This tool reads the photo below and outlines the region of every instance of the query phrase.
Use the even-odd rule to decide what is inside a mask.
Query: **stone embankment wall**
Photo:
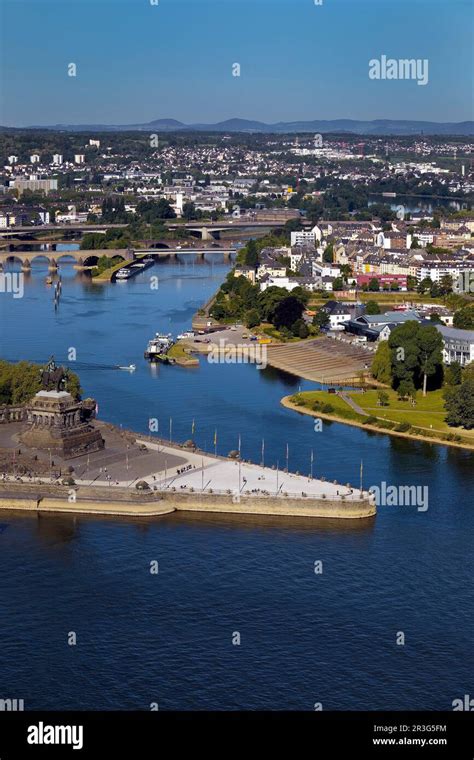
[[[220,494],[180,493],[145,494],[131,493],[125,489],[115,489],[112,494],[104,488],[78,489],[77,494],[72,488],[17,484],[8,484],[0,487],[0,509],[61,512],[114,515],[153,516],[178,511],[229,514],[310,517],[338,519],[360,519],[372,517],[377,513],[374,501],[366,496],[359,500],[340,500],[316,498],[289,498],[242,496],[239,501],[231,495]]]

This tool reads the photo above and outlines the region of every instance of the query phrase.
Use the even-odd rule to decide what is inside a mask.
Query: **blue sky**
[[[63,123],[89,123],[120,124],[146,122],[156,118],[174,118],[186,122],[214,122],[234,117],[273,121],[344,118],[365,119],[421,119],[439,121],[461,121],[473,118],[473,3],[469,0],[324,0],[320,7],[311,0],[160,0],[156,7],[147,0],[0,0],[1,26],[0,123],[15,126]],[[368,61],[383,55],[394,59],[412,58],[429,60],[429,83],[421,87],[414,81],[369,80]],[[66,75],[69,62],[77,65],[77,77]],[[241,77],[232,76],[233,62],[241,64]]]

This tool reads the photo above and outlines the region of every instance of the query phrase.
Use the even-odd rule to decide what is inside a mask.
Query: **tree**
[[[369,315],[376,315],[381,313],[380,307],[378,303],[375,301],[368,301],[366,305],[366,314]]]
[[[460,426],[469,430],[474,428],[474,377],[468,377],[459,385],[450,387],[446,390],[445,395],[446,423],[451,426]]]
[[[411,275],[407,275],[407,289],[410,291],[415,290],[417,286],[417,278]]]
[[[256,326],[260,323],[260,316],[258,311],[255,307],[246,312],[244,318],[245,323],[248,328],[252,328]]]
[[[321,309],[314,315],[313,320],[313,326],[321,328],[325,328],[330,324],[330,320],[329,316],[325,310]]]
[[[296,320],[300,319],[304,309],[302,302],[295,297],[290,295],[279,302],[275,310],[274,319],[274,323],[277,328],[284,327],[290,328]]]
[[[429,377],[435,377],[441,385],[442,371],[442,349],[443,343],[441,335],[435,326],[422,326],[418,322],[410,320],[395,328],[392,332],[388,341],[391,353],[391,364],[392,386],[398,390],[403,383],[403,388],[411,387],[416,388],[423,386],[423,395],[426,395],[427,381]]]
[[[443,324],[443,323],[438,313],[434,312],[430,314],[430,321],[435,324]]]
[[[373,377],[384,384],[390,384],[392,379],[391,364],[391,352],[387,341],[383,341],[378,344],[377,350],[372,363],[371,370]]]
[[[454,328],[470,330],[474,329],[474,304],[469,304],[456,311],[453,318],[453,324]]]
[[[453,286],[453,281],[451,275],[444,275],[440,280],[439,287],[440,291],[440,295],[447,295],[452,292]]]
[[[324,263],[333,263],[333,245],[331,242],[325,249],[323,253],[323,257],[322,258]]]
[[[291,330],[294,336],[299,338],[304,339],[308,337],[309,331],[307,326],[304,320],[300,318],[291,326]]]
[[[256,242],[254,239],[251,239],[242,250],[241,253],[242,254],[241,258],[245,266],[249,266],[256,267],[259,259],[258,254],[258,250]]]
[[[419,350],[420,367],[423,377],[423,396],[426,396],[428,377],[436,374],[442,366],[442,358],[443,340],[439,331],[433,326],[428,326],[422,327],[420,325],[417,337],[417,342]]]
[[[185,219],[189,221],[197,219],[198,215],[195,206],[194,202],[186,202],[183,206],[183,210],[182,214]]]
[[[417,287],[417,292],[421,294],[423,294],[428,291],[430,291],[433,285],[433,282],[430,277],[427,277],[420,281],[420,282]]]
[[[379,291],[379,280],[376,278],[370,278],[368,286],[368,290],[372,292],[375,292]]]
[[[416,395],[416,390],[414,384],[410,380],[406,379],[401,381],[398,387],[398,396],[403,399],[410,398],[414,399]]]
[[[342,278],[343,277],[336,277],[333,281],[332,285],[333,289],[333,291],[340,291],[344,289],[344,282]]]
[[[389,405],[389,396],[387,392],[383,390],[379,390],[377,394],[380,406],[384,407]]]
[[[445,380],[446,384],[452,386],[456,385],[460,385],[462,381],[462,370],[461,366],[458,362],[454,362],[446,367],[445,372]]]
[[[350,264],[344,264],[340,266],[341,277],[342,276],[345,283],[347,283],[348,279],[348,278],[352,276],[352,268]]]

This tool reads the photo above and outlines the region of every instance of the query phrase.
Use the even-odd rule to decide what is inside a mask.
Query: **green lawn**
[[[444,433],[454,432],[454,428],[449,427],[444,421],[445,415],[443,396],[441,390],[429,392],[425,398],[419,391],[417,394],[415,407],[408,401],[398,400],[396,391],[386,390],[390,398],[388,407],[377,406],[377,391],[368,391],[363,394],[351,394],[351,398],[362,408],[371,415],[398,422],[409,422],[411,425],[428,429],[438,430]],[[473,437],[473,431],[459,431],[462,435]]]
[[[425,398],[419,390],[417,394],[415,407],[408,401],[399,400],[396,392],[390,389],[386,389],[389,399],[389,405],[384,407],[377,405],[378,395],[377,390],[369,390],[364,393],[349,393],[350,398],[369,415],[392,423],[408,423],[413,427],[441,433],[443,437],[449,434],[455,434],[461,436],[464,441],[474,443],[474,430],[468,430],[448,426],[445,421],[444,399],[442,390],[430,391]],[[343,418],[363,422],[366,417],[359,414],[354,410],[338,395],[330,394],[326,391],[310,391],[295,395],[303,401],[303,406],[312,410],[315,403],[319,403],[319,411],[324,412],[322,405],[327,404],[333,408],[333,413]],[[328,408],[327,413],[331,413]]]

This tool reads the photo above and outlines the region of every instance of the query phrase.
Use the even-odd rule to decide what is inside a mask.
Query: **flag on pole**
[[[240,456],[241,450],[241,436],[239,433],[238,442],[238,450]]]
[[[362,493],[363,479],[363,461],[361,458],[360,471],[360,490]]]
[[[314,460],[314,456],[312,448],[311,450],[311,462],[312,464]]]
[[[217,444],[217,429],[215,429],[214,436],[214,446],[218,445]]]
[[[195,429],[195,422],[194,417],[192,421],[192,426],[191,431],[192,435],[194,435]]]

